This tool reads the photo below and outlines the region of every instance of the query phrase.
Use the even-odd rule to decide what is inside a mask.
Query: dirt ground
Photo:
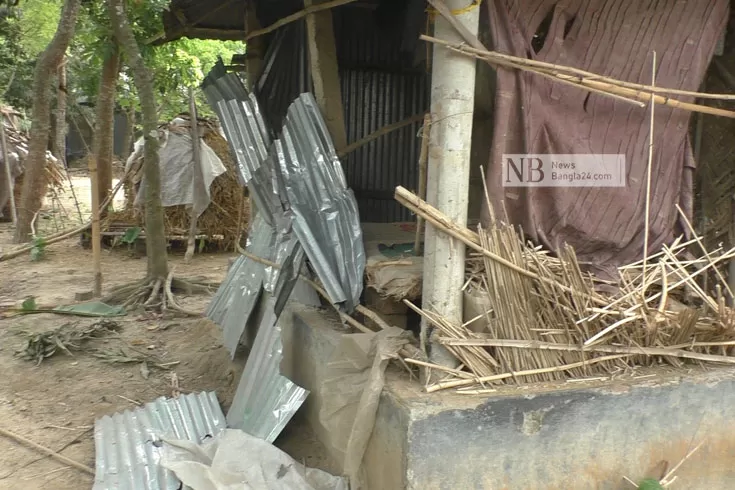
[[[182,393],[215,390],[226,414],[245,361],[230,362],[229,356],[220,343],[219,329],[207,320],[176,317],[159,317],[139,311],[117,319],[121,327],[119,334],[88,342],[88,350],[70,356],[61,352],[37,365],[16,355],[17,351],[25,347],[29,333],[38,333],[54,329],[71,322],[80,327],[92,324],[96,320],[50,314],[39,314],[0,319],[0,428],[9,430],[93,468],[95,461],[93,426],[96,418],[134,407],[172,393],[172,376],[174,372]],[[40,307],[74,303],[75,293],[92,290],[92,252],[81,248],[78,238],[49,246],[44,260],[33,263],[27,255],[0,264],[0,309],[18,304],[33,295]],[[91,488],[93,477],[49,458],[6,437],[0,436],[0,489],[68,489]],[[323,449],[303,422],[295,419],[276,444],[307,465],[333,471]],[[132,256],[124,247],[113,250],[103,250],[102,263],[104,290],[144,277],[146,259]],[[191,264],[183,264],[183,253],[170,255],[170,263],[181,277],[201,277],[211,281],[222,281],[227,273],[228,254],[196,255]],[[146,380],[140,363],[112,364],[92,355],[92,351],[120,351],[153,356],[162,363],[177,363],[168,371],[151,368]],[[46,202],[47,210],[56,209],[56,221],[50,213],[38,219],[39,234],[52,233],[55,227],[75,220],[73,199],[66,192],[58,203]],[[204,311],[212,295],[180,297],[182,305],[189,310]],[[89,186],[85,187],[86,177],[75,174],[76,192],[82,202],[82,212],[87,216]],[[0,253],[11,249],[12,226],[2,223],[0,227]]]

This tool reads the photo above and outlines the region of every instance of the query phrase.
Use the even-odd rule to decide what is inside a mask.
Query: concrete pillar
[[[341,150],[347,146],[347,141],[336,48],[331,10],[324,10],[306,16],[308,51],[315,98],[321,110],[336,149]],[[304,7],[310,7],[324,2],[321,0],[304,0]]]
[[[430,138],[427,187],[427,200],[459,225],[466,226],[468,212],[471,140],[473,121],[476,67],[476,60],[435,45],[433,51],[431,101],[432,126]],[[438,313],[454,323],[462,324],[462,297],[461,288],[464,282],[465,256],[465,247],[462,243],[434,230],[431,225],[426,225],[423,296],[422,306]],[[454,368],[457,364],[456,359],[432,339],[440,334],[424,322],[422,326],[422,339],[432,362]],[[464,40],[443,17],[436,15],[434,37],[460,43]],[[474,8],[455,17],[473,34],[477,35],[480,9]],[[467,6],[467,0],[444,0],[451,10],[459,10]]]

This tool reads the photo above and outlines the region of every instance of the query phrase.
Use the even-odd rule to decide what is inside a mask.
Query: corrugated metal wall
[[[424,66],[415,64],[413,54],[400,51],[403,33],[402,29],[381,30],[376,24],[369,9],[357,8],[339,8],[333,12],[348,142],[352,143],[387,125],[428,111],[430,81]],[[362,221],[369,222],[389,222],[411,220],[410,213],[393,200],[393,191],[398,184],[413,189],[417,188],[420,122],[381,137],[346,156],[342,161],[348,183],[356,194]],[[282,29],[271,38],[263,75],[258,84],[258,99],[272,126],[279,127],[289,104],[298,94],[311,88],[305,33],[305,23],[301,21]]]

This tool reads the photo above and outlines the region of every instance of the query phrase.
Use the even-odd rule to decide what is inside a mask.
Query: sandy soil
[[[46,314],[0,319],[0,427],[14,432],[89,466],[94,467],[93,427],[95,418],[127,409],[172,393],[171,374],[175,373],[182,392],[216,390],[224,411],[229,405],[245,361],[231,362],[221,345],[218,328],[206,320],[149,315],[142,312],[134,312],[120,319],[121,331],[117,337],[95,340],[88,344],[90,349],[135,349],[167,362],[179,362],[169,371],[151,369],[147,380],[141,372],[140,364],[109,364],[85,351],[70,356],[58,354],[38,365],[20,358],[15,353],[26,345],[28,332],[43,332],[73,321],[79,327],[91,324],[95,320]],[[51,306],[74,303],[74,293],[92,290],[92,252],[81,248],[78,238],[48,246],[46,259],[33,263],[28,255],[0,263],[0,308],[18,304],[30,296],[35,296],[38,304]],[[68,489],[91,488],[93,477],[55,461],[0,435],[0,489]],[[298,460],[308,465],[330,470],[330,465],[323,450],[303,422],[295,420],[277,443]],[[145,258],[134,257],[124,249],[103,250],[102,264],[105,290],[141,278],[145,271]],[[191,264],[183,264],[183,254],[171,254],[170,262],[180,276],[220,281],[226,276],[229,254],[196,255]],[[47,202],[48,214],[39,218],[39,234],[52,233],[56,226],[67,226],[76,219],[73,200],[67,191],[57,203]],[[75,187],[84,214],[88,215],[88,180],[75,173]],[[181,297],[182,306],[190,310],[203,311],[212,296]],[[0,223],[0,253],[11,249],[12,227]]]

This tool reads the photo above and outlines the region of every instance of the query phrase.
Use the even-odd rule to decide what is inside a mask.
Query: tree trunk
[[[112,165],[114,146],[114,119],[115,99],[120,63],[120,56],[117,42],[113,41],[113,47],[109,57],[104,60],[96,108],[96,118],[92,152],[96,160],[98,181],[98,202],[104,203],[112,189]],[[101,218],[106,214],[106,210],[101,210]]]
[[[126,163],[132,152],[135,134],[135,125],[136,117],[135,108],[133,106],[127,110],[126,127],[123,144],[123,151],[120,157],[124,163]]]
[[[143,59],[124,10],[122,0],[108,0],[108,8],[111,22],[119,45],[125,55],[132,70],[135,83],[140,99],[143,118],[143,130],[145,141],[144,153],[145,211],[146,245],[148,266],[147,271],[148,280],[165,280],[168,274],[167,251],[164,229],[164,218],[160,192],[161,187],[158,151],[159,145],[158,140],[156,103],[152,78]]]
[[[52,150],[53,155],[66,166],[66,135],[67,129],[66,120],[68,91],[67,90],[67,82],[66,59],[63,59],[57,70],[57,94],[56,101],[57,105],[55,117],[55,129],[54,143]]]
[[[36,64],[34,74],[31,136],[29,146],[29,152],[26,162],[21,196],[18,208],[18,224],[15,231],[14,239],[15,243],[23,243],[29,240],[31,233],[31,222],[36,212],[41,208],[48,184],[45,177],[46,151],[49,141],[51,110],[51,94],[49,81],[53,76],[64,57],[68,45],[74,34],[80,0],[65,0],[57,30],[52,40],[39,57]]]

